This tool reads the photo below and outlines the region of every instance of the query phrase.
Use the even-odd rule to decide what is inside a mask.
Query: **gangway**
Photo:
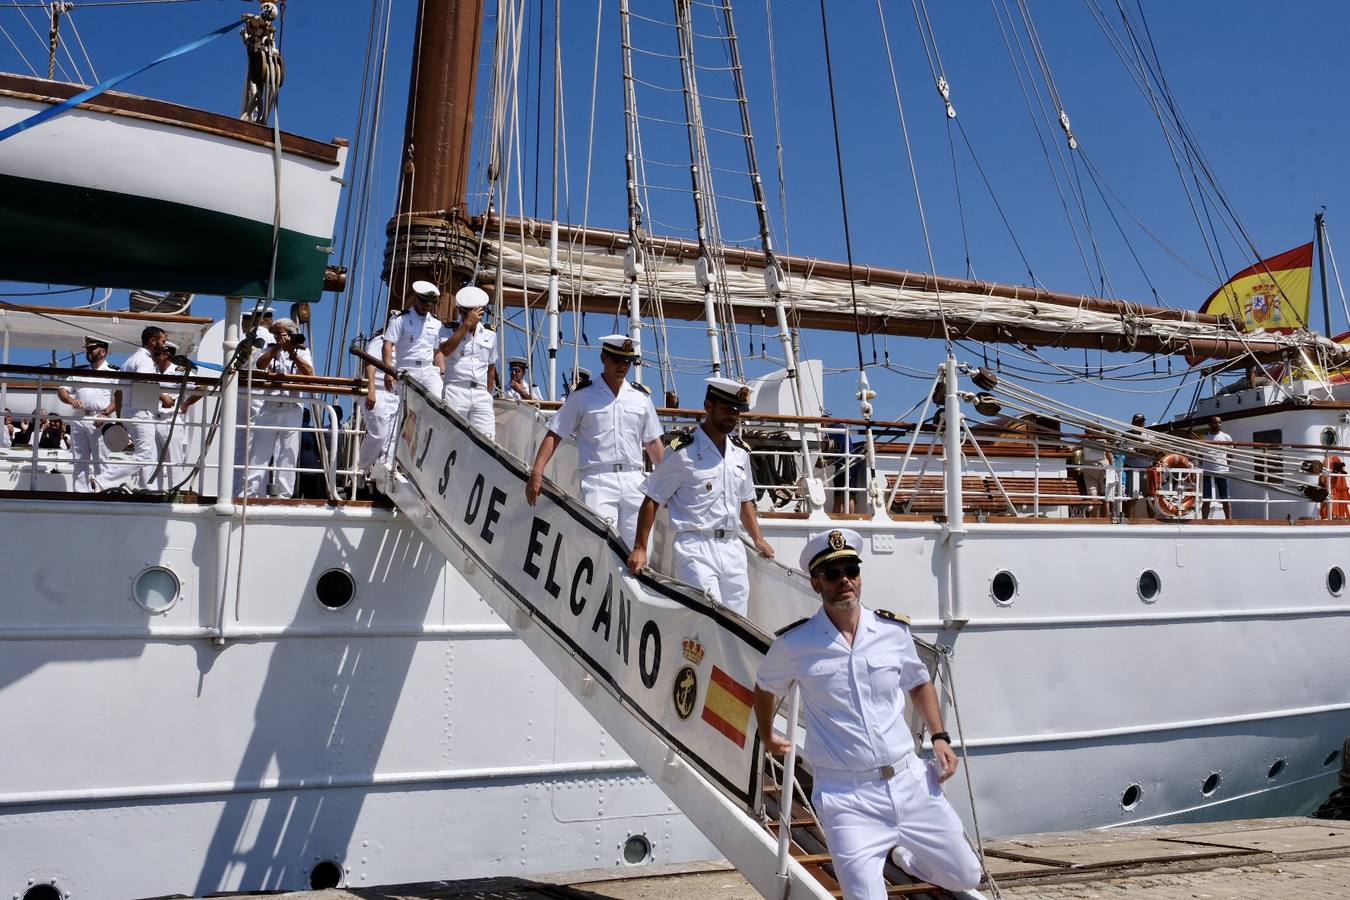
[[[781,779],[764,770],[765,755],[752,718],[754,676],[772,638],[748,620],[710,602],[700,591],[656,574],[670,570],[666,535],[654,535],[653,567],[634,577],[626,568],[627,550],[610,527],[564,488],[577,483],[575,450],[565,443],[554,456],[552,479],[533,508],[526,503],[524,487],[543,426],[540,411],[526,403],[499,410],[497,441],[489,441],[415,382],[401,374],[399,424],[374,475],[376,484],[480,594],[492,609],[672,801],[763,896],[775,898],[832,898],[842,896],[831,873],[824,836],[800,788],[793,791],[786,865],[780,862]],[[751,586],[809,609],[818,603],[801,573],[752,555]],[[891,896],[950,897],[943,891],[910,881],[900,870],[887,866]]]

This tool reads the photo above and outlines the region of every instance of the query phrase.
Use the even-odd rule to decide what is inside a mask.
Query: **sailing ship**
[[[574,462],[558,454],[545,512],[520,511],[521,483],[547,417],[538,404],[501,401],[496,445],[404,378],[398,436],[371,476],[393,503],[336,498],[347,473],[334,426],[322,441],[327,501],[231,498],[235,443],[251,427],[240,381],[306,391],[315,417],[363,388],[341,375],[268,379],[242,368],[240,314],[261,302],[308,299],[342,282],[330,256],[341,179],[351,182],[345,144],[307,141],[244,122],[106,92],[0,145],[0,219],[23,230],[0,254],[4,279],[226,295],[224,320],[4,306],[6,391],[42,398],[78,372],[9,365],[10,345],[77,348],[86,332],[131,345],[144,322],[173,328],[180,347],[223,374],[176,379],[211,394],[190,417],[192,472],[157,494],[69,495],[65,458],[6,452],[4,571],[21,575],[0,601],[0,710],[16,726],[0,781],[0,885],[28,900],[87,893],[121,896],[355,885],[729,858],[766,893],[786,878],[808,896],[828,896],[831,882],[817,832],[772,790],[742,695],[773,629],[810,611],[811,593],[788,566],[755,559],[750,617],[742,621],[676,583],[625,575],[612,531],[577,503]],[[1243,330],[1228,316],[779,253],[760,176],[731,5],[676,2],[659,23],[674,45],[659,51],[632,27],[653,11],[621,3],[628,227],[616,229],[524,215],[518,72],[525,6],[505,3],[496,12],[485,146],[473,151],[482,2],[421,0],[413,49],[413,86],[385,257],[388,306],[398,308],[412,280],[487,286],[504,323],[516,307],[549,399],[560,397],[584,346],[583,314],[619,315],[658,363],[653,379],[677,401],[668,322],[700,321],[708,339],[702,370],[746,374],[739,339],[756,327],[781,339],[777,370],[759,378],[755,431],[764,533],[791,561],[811,534],[842,520],[865,536],[869,586],[904,585],[903,606],[927,645],[966,765],[947,790],[980,835],[1304,812],[1329,794],[1350,715],[1346,683],[1345,523],[1336,514],[1333,457],[1350,444],[1334,373],[1344,348],[1310,331]],[[968,341],[1196,356],[1250,363],[1248,380],[1146,430],[1080,410],[962,353]],[[796,358],[802,330],[937,338],[952,351],[923,381],[914,420],[881,421],[860,351],[857,419],[822,416],[821,364]],[[634,54],[674,58],[677,126],[687,140],[693,237],[657,235]],[[751,186],[752,247],[725,241],[713,181],[707,55],[698,16],[715,25]],[[1198,422],[1216,413],[1229,422],[1236,517],[1200,521]],[[1093,445],[1151,448],[1148,496],[1093,495],[1083,474]],[[7,75],[0,86],[0,129],[78,95],[52,80]],[[673,677],[687,668],[699,686],[692,703],[671,702]],[[570,576],[569,605],[550,608],[555,575]],[[477,210],[468,191],[475,159],[488,179]],[[666,403],[671,427],[694,423],[698,412]],[[763,819],[776,806],[784,813],[782,850]],[[669,537],[658,533],[652,559],[669,562]],[[162,177],[128,174],[149,157]]]

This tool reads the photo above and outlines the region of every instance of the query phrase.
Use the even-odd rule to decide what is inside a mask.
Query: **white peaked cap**
[[[437,286],[431,282],[423,280],[418,280],[413,282],[412,287],[413,292],[420,297],[431,299],[435,299],[439,298],[441,292]]]
[[[472,284],[459,289],[455,296],[456,307],[466,309],[473,309],[486,306],[489,301],[489,295],[482,289]]]
[[[799,565],[802,570],[812,574],[819,568],[831,562],[839,560],[860,561],[863,543],[860,533],[850,529],[834,529],[814,534],[809,539],[799,558]]]

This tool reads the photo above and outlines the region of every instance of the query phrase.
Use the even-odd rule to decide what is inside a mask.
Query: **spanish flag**
[[[744,747],[748,731],[754,691],[738,682],[720,668],[713,666],[702,716],[704,721],[740,747]]]
[[[1237,273],[1208,298],[1200,310],[1202,314],[1225,315],[1243,323],[1243,330],[1248,332],[1263,329],[1267,331],[1287,332],[1308,327],[1310,294],[1312,281],[1313,242],[1262,261]]]

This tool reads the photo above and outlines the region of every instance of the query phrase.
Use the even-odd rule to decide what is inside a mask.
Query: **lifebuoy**
[[[1192,461],[1182,453],[1171,453],[1160,457],[1148,471],[1146,482],[1146,493],[1156,501],[1159,514],[1171,518],[1182,518],[1194,511],[1198,491],[1197,478]],[[1182,469],[1193,470],[1178,476],[1172,475],[1172,469]],[[1172,481],[1171,486],[1164,490],[1164,480]]]
[[[1328,457],[1324,471],[1320,479],[1321,486],[1327,491],[1327,500],[1321,504],[1321,518],[1326,519],[1350,519],[1350,483],[1345,472],[1341,458],[1333,455]]]

